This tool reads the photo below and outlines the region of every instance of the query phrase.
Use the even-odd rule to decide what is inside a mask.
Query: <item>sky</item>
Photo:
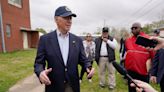
[[[55,10],[60,6],[64,6],[62,5],[68,6],[68,7],[71,11],[77,15],[78,16],[71,21],[73,21],[72,26],[70,31],[76,34],[80,34],[84,32],[88,32],[92,33],[97,31],[98,29],[103,27],[104,26],[119,28],[124,27],[130,30],[130,26],[135,22],[139,22],[143,25],[150,23],[154,21],[157,21],[163,18],[164,14],[164,0],[30,0],[30,9],[31,23],[32,29],[41,28],[42,28],[48,31],[56,29],[56,25],[54,20],[54,16]]]

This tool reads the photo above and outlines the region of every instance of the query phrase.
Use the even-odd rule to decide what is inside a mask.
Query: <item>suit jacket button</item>
[[[65,68],[65,72],[67,72],[67,68]]]

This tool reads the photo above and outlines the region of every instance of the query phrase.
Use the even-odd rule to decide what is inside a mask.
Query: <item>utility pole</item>
[[[0,4],[0,29],[2,41],[2,47],[3,53],[6,53],[5,43],[4,36],[3,23],[2,16],[2,12],[1,8],[2,10],[1,5],[1,1]]]

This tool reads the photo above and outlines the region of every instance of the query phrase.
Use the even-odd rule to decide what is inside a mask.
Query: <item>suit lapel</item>
[[[73,52],[72,52],[75,46],[76,46],[76,42],[71,34],[69,34],[69,50],[67,62],[67,66],[69,64],[71,56]]]
[[[51,43],[54,49],[54,51],[58,57],[61,63],[64,65],[64,63],[61,52],[59,45],[58,39],[57,38],[57,34],[55,30],[54,32],[54,36],[53,34],[50,40],[51,40]]]

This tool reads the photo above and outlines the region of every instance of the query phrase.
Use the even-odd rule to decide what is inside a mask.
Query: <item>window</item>
[[[22,0],[8,0],[8,3],[18,7],[21,8],[22,8]]]
[[[11,26],[12,25],[8,24],[6,26],[6,35],[7,37],[11,37]]]

